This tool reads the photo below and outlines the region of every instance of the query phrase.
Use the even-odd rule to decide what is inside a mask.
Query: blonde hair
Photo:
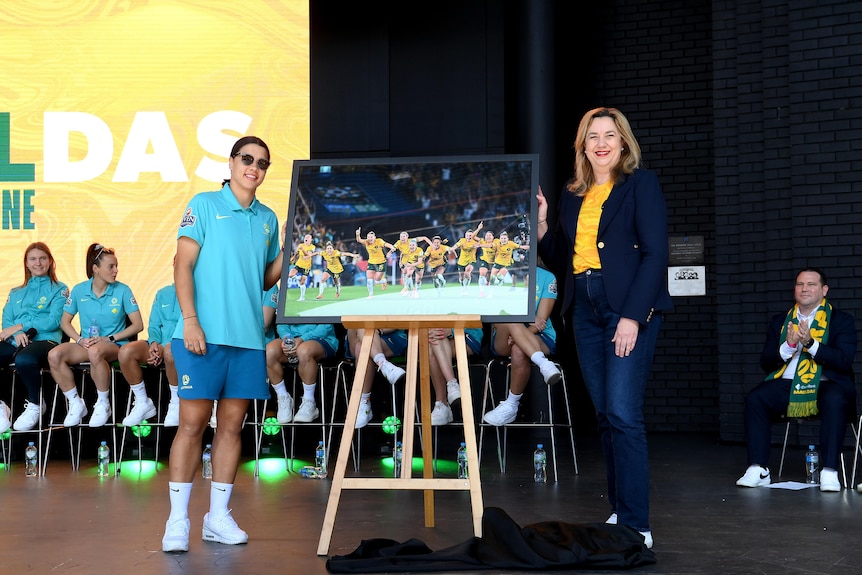
[[[623,147],[621,153],[620,161],[612,168],[611,179],[615,183],[624,175],[632,174],[641,165],[641,151],[627,118],[616,108],[599,107],[587,112],[581,120],[573,147],[575,151],[574,172],[574,179],[566,186],[568,190],[582,197],[595,183],[595,176],[585,151],[587,135],[593,120],[597,118],[608,117],[613,120],[619,133]]]

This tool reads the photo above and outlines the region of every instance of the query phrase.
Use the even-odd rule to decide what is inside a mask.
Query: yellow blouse
[[[600,185],[595,185],[589,189],[583,199],[583,203],[580,209],[575,240],[573,260],[573,268],[575,274],[583,272],[589,269],[600,269],[601,265],[597,245],[597,236],[600,219],[604,203],[608,198],[613,187],[613,180]]]

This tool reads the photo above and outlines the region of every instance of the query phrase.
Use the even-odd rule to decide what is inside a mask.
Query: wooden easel
[[[349,489],[394,489],[424,490],[425,527],[434,527],[434,490],[470,490],[474,532],[475,536],[480,537],[483,506],[479,470],[479,466],[464,327],[482,327],[480,315],[421,315],[404,317],[390,316],[351,316],[342,318],[342,324],[349,329],[365,329],[364,334],[356,360],[355,375],[347,409],[346,419],[332,480],[332,484],[317,551],[317,555],[327,555],[342,490]],[[385,328],[408,329],[407,370],[403,419],[403,463],[400,478],[344,478],[360,402],[364,376],[370,360],[369,354],[375,330]],[[454,333],[454,344],[461,394],[464,433],[468,459],[469,479],[446,479],[433,477],[430,380],[428,337],[428,328],[452,328]],[[419,375],[423,448],[423,478],[412,478],[412,463],[414,441],[417,371]]]

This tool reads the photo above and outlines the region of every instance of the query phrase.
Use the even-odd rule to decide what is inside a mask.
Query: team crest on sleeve
[[[549,283],[548,287],[548,291],[553,294],[557,294],[558,291],[556,278]]]
[[[68,301],[69,301],[70,295],[70,291],[68,288],[64,288],[61,295]]]
[[[180,224],[180,228],[189,227],[194,227],[196,220],[196,216],[192,213],[192,209],[189,207],[186,211],[183,216]]]
[[[133,305],[137,306],[136,298],[132,295],[130,298],[130,303]]]
[[[278,302],[278,291],[275,291],[270,297],[272,303],[277,304]]]

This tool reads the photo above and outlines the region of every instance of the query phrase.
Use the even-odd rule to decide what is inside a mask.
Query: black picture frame
[[[537,226],[538,154],[464,156],[294,160],[287,218],[287,230],[276,323],[339,323],[344,316],[481,315],[483,322],[532,322],[535,317],[535,287],[536,251],[531,233]],[[376,282],[369,297],[367,272],[368,252],[355,238],[358,227],[364,240],[369,230],[392,246],[405,231],[424,252],[437,235],[453,248],[468,229],[475,229],[482,222],[478,237],[482,241],[490,230],[498,240],[502,231],[508,232],[508,240],[526,248],[513,251],[512,265],[486,271],[486,276],[499,275],[505,283],[479,287],[478,249],[470,286],[459,285],[458,268],[448,256],[443,275],[445,287],[427,269],[418,288],[404,293],[399,258],[386,257],[386,290]],[[337,298],[331,272],[320,298],[319,282],[328,270],[321,255],[314,256],[306,281],[305,298],[300,302],[298,280],[308,267],[294,268],[293,256],[307,233],[319,252],[328,240],[338,252],[356,254],[358,258],[342,257],[341,287]]]

